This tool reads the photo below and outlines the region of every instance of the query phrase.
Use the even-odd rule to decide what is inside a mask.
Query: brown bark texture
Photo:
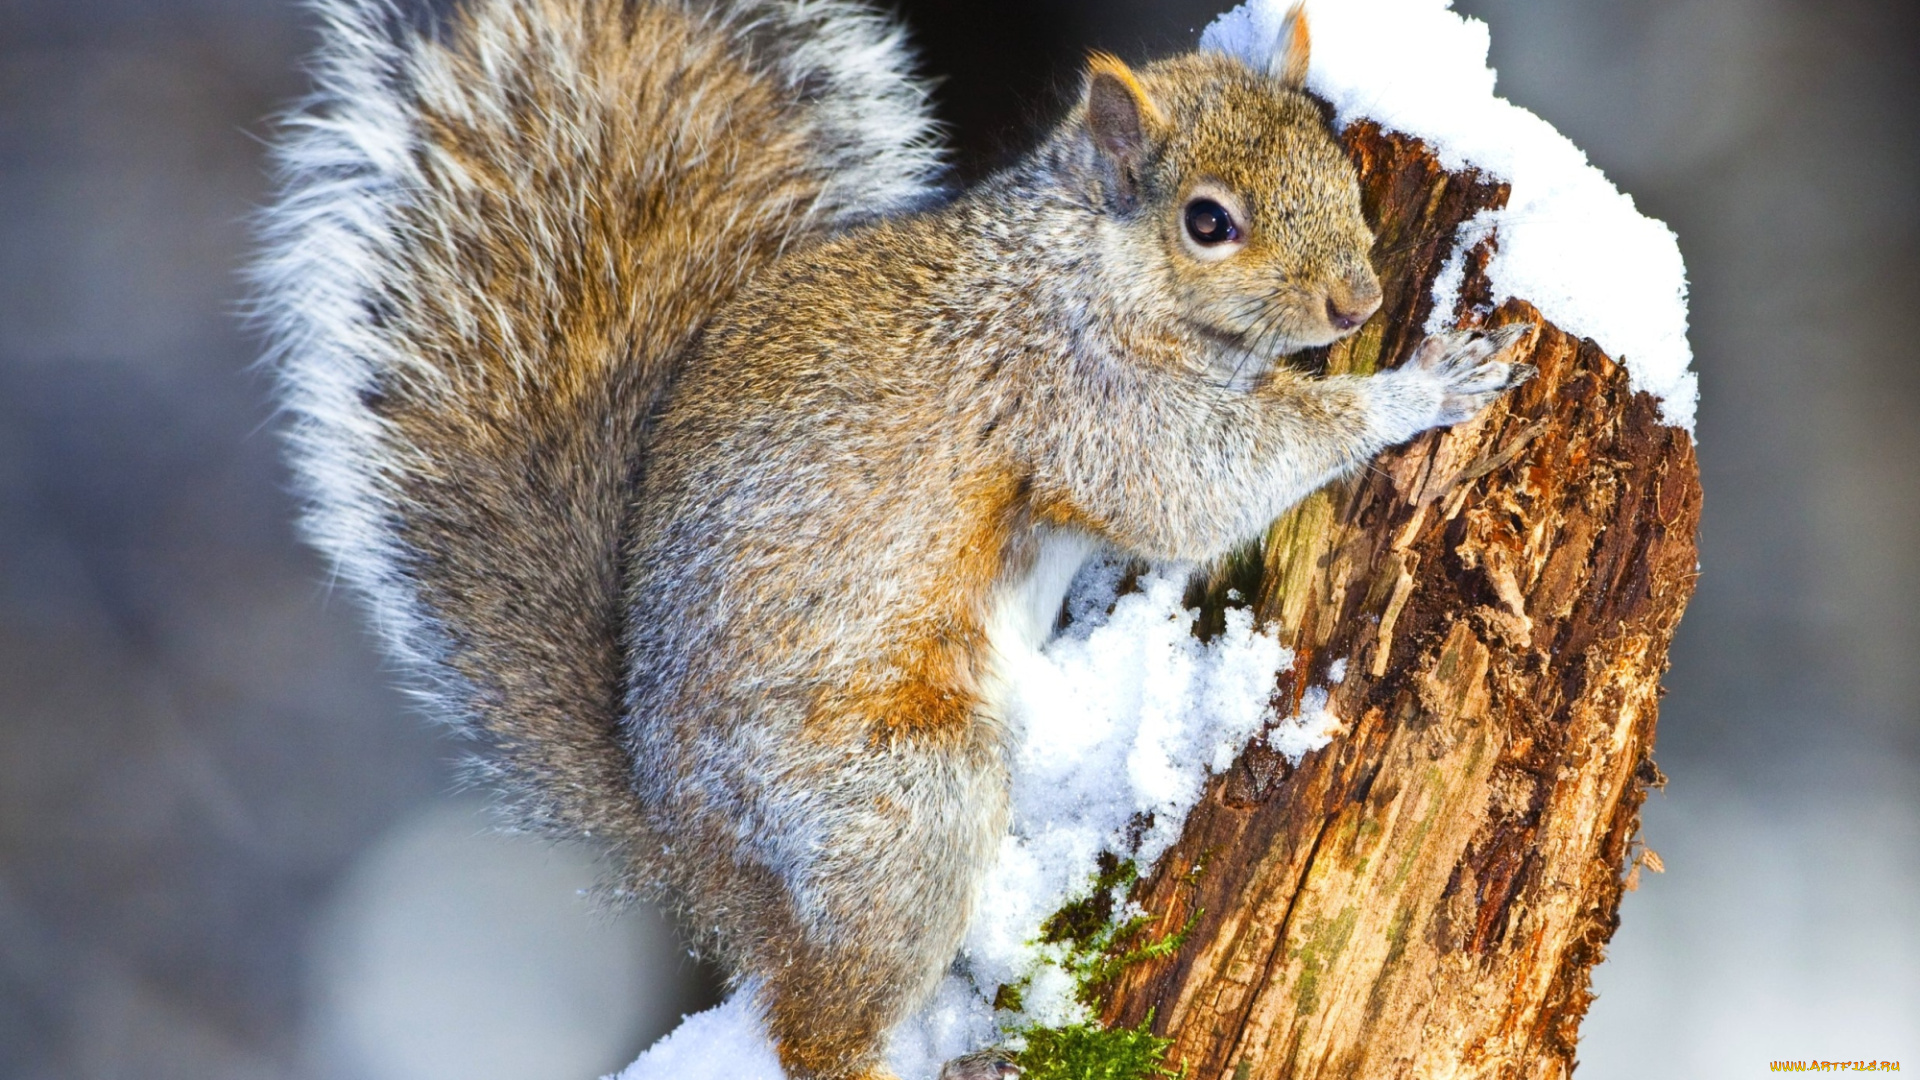
[[[1473,251],[1457,317],[1462,325],[1542,324],[1528,348],[1540,375],[1478,419],[1393,450],[1357,479],[1315,495],[1274,526],[1261,550],[1229,562],[1195,593],[1214,619],[1233,591],[1297,654],[1278,691],[1284,716],[1318,687],[1346,731],[1294,768],[1257,738],[1189,816],[1182,839],[1134,888],[1160,933],[1187,928],[1177,951],[1127,967],[1112,985],[1105,1020],[1152,1027],[1173,1041],[1168,1061],[1205,1080],[1436,1077],[1562,1078],[1573,1070],[1578,1031],[1638,848],[1638,813],[1647,785],[1660,782],[1650,757],[1669,642],[1695,583],[1700,488],[1690,435],[1661,423],[1657,404],[1591,341],[1569,337],[1518,299],[1494,308],[1483,270],[1497,236]],[[1466,218],[1505,202],[1507,189],[1477,174],[1450,174],[1416,141],[1359,123],[1344,138],[1360,169],[1387,300],[1383,314],[1323,359],[1330,371],[1364,371],[1405,360],[1420,340],[1434,280]]]

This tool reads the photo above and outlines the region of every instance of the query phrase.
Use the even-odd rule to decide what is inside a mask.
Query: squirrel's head
[[[1222,54],[1194,53],[1133,69],[1111,56],[1096,54],[1090,61],[1084,98],[1062,134],[1080,146],[1077,184],[1102,214],[1102,240],[1139,284],[1116,299],[1138,298],[1146,317],[1176,319],[1225,354],[1258,357],[1261,366],[1298,349],[1328,344],[1351,332],[1381,306],[1381,287],[1368,257],[1374,238],[1363,217],[1356,172],[1333,136],[1321,106],[1302,91],[1309,56],[1305,19],[1296,9],[1265,72]]]

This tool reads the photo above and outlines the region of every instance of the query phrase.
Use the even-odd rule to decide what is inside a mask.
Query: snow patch
[[[904,1077],[933,1076],[942,1060],[976,1047],[949,1042],[939,1032],[994,1033],[991,999],[1000,986],[1024,981],[1025,1019],[1052,1026],[1084,1020],[1059,949],[1034,945],[1043,921],[1087,888],[1102,852],[1116,852],[1150,867],[1177,839],[1187,813],[1202,794],[1207,775],[1230,767],[1241,747],[1277,718],[1271,701],[1279,674],[1291,667],[1292,657],[1273,634],[1256,629],[1249,610],[1229,610],[1224,631],[1205,644],[1191,634],[1195,614],[1182,603],[1188,574],[1180,567],[1141,575],[1133,592],[1120,595],[1126,566],[1114,559],[1098,559],[1081,572],[1068,596],[1069,627],[1039,650],[1000,658],[1013,692],[1007,711],[1021,738],[1015,761],[1012,828],[980,892],[958,971],[949,977],[940,1002],[896,1035],[894,1064]]]
[[[1038,650],[1000,658],[1013,695],[1007,713],[1021,737],[1015,761],[1012,828],[982,889],[960,960],[933,1005],[895,1034],[891,1064],[907,1079],[936,1076],[941,1062],[993,1041],[998,1029],[990,1003],[999,986],[1023,982],[1024,1020],[1053,1026],[1085,1020],[1060,948],[1035,945],[1043,921],[1087,888],[1102,852],[1117,852],[1149,867],[1174,843],[1209,774],[1229,768],[1242,746],[1277,719],[1272,701],[1278,677],[1294,660],[1273,634],[1256,628],[1249,610],[1229,610],[1224,631],[1205,644],[1191,634],[1195,613],[1184,606],[1186,568],[1166,568],[1147,573],[1123,596],[1124,563],[1102,557],[1081,571],[1068,595],[1069,627]]]
[[[1497,236],[1497,250],[1488,268],[1496,304],[1515,297],[1527,300],[1564,331],[1592,339],[1628,369],[1635,387],[1659,397],[1666,422],[1692,431],[1698,389],[1687,338],[1687,280],[1677,240],[1665,224],[1646,217],[1569,141],[1541,118],[1495,95],[1495,72],[1487,66],[1490,37],[1486,24],[1450,11],[1451,0],[1313,0],[1306,6],[1313,36],[1308,88],[1331,103],[1341,125],[1365,118],[1424,141],[1450,170],[1475,168],[1512,185],[1508,207],[1482,213],[1466,224],[1458,247],[1436,286],[1429,332],[1444,328],[1454,317],[1467,250],[1486,236]],[[1252,0],[1217,19],[1201,36],[1201,45],[1264,67],[1291,0]]]
[[[1345,724],[1329,709],[1329,692],[1323,687],[1310,687],[1305,692],[1298,712],[1268,732],[1266,740],[1270,748],[1286,757],[1291,763],[1296,764],[1308,753],[1326,747],[1336,735],[1345,733]]]
[[[752,1006],[750,993],[740,993],[721,1005],[687,1018],[624,1071],[603,1080],[786,1080],[762,1018]]]

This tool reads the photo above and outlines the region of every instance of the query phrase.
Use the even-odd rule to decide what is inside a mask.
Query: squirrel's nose
[[[1350,331],[1360,325],[1381,307],[1382,301],[1381,291],[1376,279],[1369,279],[1344,286],[1338,286],[1330,290],[1326,303],[1327,316],[1332,326],[1342,332]]]
[[[1330,298],[1327,302],[1328,319],[1336,329],[1343,331],[1351,330],[1361,324],[1365,317],[1356,311],[1352,312],[1342,309],[1337,301]]]

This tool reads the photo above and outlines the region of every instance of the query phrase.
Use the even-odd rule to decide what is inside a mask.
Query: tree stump
[[[1592,343],[1561,333],[1520,300],[1493,307],[1484,269],[1496,236],[1473,251],[1457,317],[1464,326],[1542,322],[1529,359],[1541,374],[1478,420],[1416,439],[1352,481],[1317,494],[1274,525],[1260,552],[1229,561],[1196,598],[1215,617],[1234,589],[1297,655],[1279,690],[1282,716],[1319,690],[1346,732],[1294,768],[1257,738],[1189,815],[1182,839],[1133,890],[1162,933],[1190,928],[1175,954],[1127,968],[1107,996],[1107,1023],[1151,1026],[1172,1041],[1167,1062],[1205,1080],[1426,1077],[1563,1077],[1571,1072],[1594,967],[1616,925],[1646,786],[1661,782],[1650,757],[1669,642],[1695,581],[1700,487],[1690,435],[1661,423],[1656,400],[1630,388],[1627,372]],[[1344,135],[1360,170],[1387,299],[1383,315],[1323,357],[1329,371],[1363,371],[1406,360],[1421,338],[1434,280],[1467,217],[1505,202],[1506,188],[1477,174],[1450,174],[1416,141],[1362,122]]]

